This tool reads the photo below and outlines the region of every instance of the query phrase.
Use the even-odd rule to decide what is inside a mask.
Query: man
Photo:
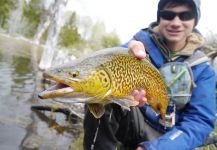
[[[150,150],[191,150],[203,144],[206,139],[214,128],[215,124],[215,85],[216,81],[214,72],[208,62],[200,61],[191,66],[192,79],[194,83],[189,99],[183,101],[179,99],[177,103],[172,100],[168,107],[173,108],[167,110],[173,110],[169,113],[168,125],[163,124],[158,114],[154,113],[150,106],[146,102],[145,89],[137,89],[131,93],[139,103],[139,107],[133,107],[130,112],[124,111],[118,106],[114,104],[106,106],[106,112],[100,120],[95,120],[88,110],[84,122],[84,149],[88,150],[92,149],[97,150],[115,150],[118,143],[121,143],[123,149]],[[153,64],[158,68],[163,68],[165,64],[174,65],[173,62],[181,62],[197,58],[203,42],[203,38],[197,31],[195,27],[198,23],[200,16],[200,0],[160,0],[158,5],[157,22],[151,24],[149,28],[141,30],[135,35],[131,41],[123,46],[130,48],[129,52],[136,56],[137,58],[142,59],[148,56]]]

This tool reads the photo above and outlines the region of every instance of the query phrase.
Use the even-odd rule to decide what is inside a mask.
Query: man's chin
[[[183,40],[182,39],[182,38],[175,36],[171,36],[173,37],[169,36],[171,37],[166,38],[168,42],[173,43],[177,43]]]

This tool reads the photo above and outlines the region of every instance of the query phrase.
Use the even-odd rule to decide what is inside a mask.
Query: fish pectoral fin
[[[127,96],[129,97],[115,98],[111,100],[112,102],[117,104],[121,106],[122,108],[127,110],[130,111],[130,107],[132,106],[136,106],[140,103],[137,101],[136,102],[132,96]]]
[[[93,115],[94,117],[98,119],[99,118],[101,118],[105,111],[105,109],[103,105],[102,104],[98,104],[97,103],[93,104],[88,104],[88,107],[90,111]]]

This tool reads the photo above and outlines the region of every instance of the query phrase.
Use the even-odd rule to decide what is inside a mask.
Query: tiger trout
[[[119,47],[114,48],[109,48],[95,52],[93,54],[79,58],[74,61],[69,65],[49,70],[44,72],[44,77],[50,80],[57,82],[57,84],[46,90],[39,93],[39,97],[42,99],[46,99],[50,98],[59,97],[59,102],[68,103],[87,103],[89,109],[95,118],[100,118],[104,113],[104,105],[111,103],[115,103],[119,105],[123,108],[129,110],[131,106],[137,106],[138,102],[131,95],[132,92],[137,89],[144,89],[146,92],[147,102],[153,109],[156,113],[160,113],[163,120],[165,119],[166,110],[168,103],[168,97],[166,85],[158,70],[146,59],[140,60],[134,56],[128,53],[128,49]],[[60,100],[62,96],[64,99]]]

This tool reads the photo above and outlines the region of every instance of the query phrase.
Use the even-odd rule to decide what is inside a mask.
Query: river
[[[38,89],[42,89],[43,87],[40,76],[41,72],[37,70],[36,64],[38,60],[32,56],[32,50],[39,52],[41,51],[41,47],[35,45],[21,38],[16,38],[3,35],[0,35],[0,150],[19,150],[17,149],[26,150],[68,150],[71,143],[75,140],[80,128],[81,124],[77,123],[73,124],[66,119],[65,115],[58,113],[35,111],[31,110],[31,106],[41,104],[40,100],[38,100],[37,95]],[[40,53],[34,53],[37,55]]]

